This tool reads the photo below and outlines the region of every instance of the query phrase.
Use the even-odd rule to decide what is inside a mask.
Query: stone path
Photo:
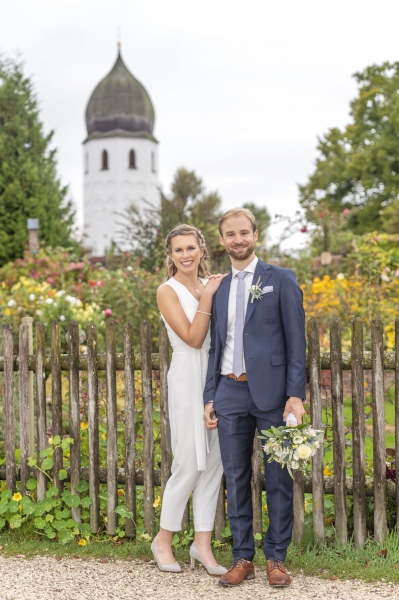
[[[11,558],[0,557],[0,600],[145,600],[150,599],[165,600],[186,599],[263,600],[268,598],[280,600],[367,600],[383,598],[399,600],[399,585],[380,583],[371,584],[352,580],[321,579],[299,575],[295,577],[292,586],[282,590],[273,590],[268,585],[264,571],[258,570],[256,578],[236,588],[220,588],[216,578],[209,577],[201,566],[192,571],[187,565],[181,574],[161,573],[153,562],[94,559],[39,557],[28,559],[20,556]]]

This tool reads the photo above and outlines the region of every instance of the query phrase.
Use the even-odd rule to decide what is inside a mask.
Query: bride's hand
[[[207,283],[205,287],[205,290],[212,295],[217,291],[223,279],[225,278],[227,274],[219,274],[221,273],[214,275],[210,275]]]

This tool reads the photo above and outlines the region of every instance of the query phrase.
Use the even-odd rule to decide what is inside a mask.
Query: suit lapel
[[[227,337],[228,306],[230,288],[232,276],[231,270],[230,272],[223,280],[216,295],[217,321],[217,326],[218,326],[223,346]]]
[[[252,285],[256,285],[260,277],[259,285],[263,290],[271,274],[271,269],[269,265],[259,260],[258,261],[253,278]],[[246,325],[254,311],[257,304],[263,300],[259,299],[254,299],[253,303],[251,303],[252,296],[250,292],[249,296],[247,309],[246,314],[245,322],[244,326]]]

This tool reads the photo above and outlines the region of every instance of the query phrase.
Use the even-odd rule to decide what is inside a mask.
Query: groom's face
[[[226,219],[222,224],[222,233],[220,236],[220,242],[233,260],[238,261],[244,261],[251,257],[254,253],[255,245],[258,238],[258,232],[253,230],[251,221],[243,214],[237,214]]]

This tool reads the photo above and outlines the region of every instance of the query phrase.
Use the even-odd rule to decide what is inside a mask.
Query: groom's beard
[[[242,251],[237,251],[236,249],[232,248],[225,247],[227,254],[237,261],[243,261],[247,259],[251,256],[254,251],[255,247],[255,245],[256,244],[252,243],[245,247],[245,249],[241,247],[240,250]]]

